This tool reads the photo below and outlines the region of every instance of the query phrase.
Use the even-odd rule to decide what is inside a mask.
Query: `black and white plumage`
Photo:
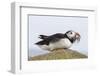
[[[80,34],[71,30],[69,32],[68,30],[65,34],[59,33],[58,33],[48,36],[44,35],[40,35],[39,38],[42,39],[42,40],[36,43],[35,44],[39,46],[41,48],[45,50],[52,50],[60,48],[70,48],[75,41],[80,41]]]

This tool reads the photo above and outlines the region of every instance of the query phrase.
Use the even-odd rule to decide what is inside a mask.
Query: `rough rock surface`
[[[32,57],[29,59],[30,61],[33,60],[51,60],[64,59],[74,59],[85,58],[89,58],[87,56],[76,51],[71,49],[58,49],[54,50],[49,53],[36,56]]]

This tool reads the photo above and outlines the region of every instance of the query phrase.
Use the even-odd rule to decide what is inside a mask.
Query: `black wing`
[[[51,43],[59,41],[60,39],[65,38],[65,34],[58,33],[50,36],[47,36],[41,35],[41,39],[44,39],[40,41],[34,44],[38,45],[49,45],[50,42],[53,42]]]
[[[63,38],[65,38],[65,34],[58,33],[47,37],[45,40],[48,42],[54,42],[58,41]]]

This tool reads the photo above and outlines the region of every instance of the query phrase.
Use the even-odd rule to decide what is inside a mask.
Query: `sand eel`
[[[39,46],[41,49],[46,50],[50,50],[59,49],[66,48],[66,49],[70,48],[75,41],[80,41],[80,34],[71,30],[69,32],[68,30],[65,34],[61,33],[57,33],[49,36],[44,35],[40,35],[39,38],[42,39],[42,40],[36,43],[35,44]]]

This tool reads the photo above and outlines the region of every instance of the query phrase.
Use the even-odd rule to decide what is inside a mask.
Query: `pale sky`
[[[71,49],[78,50],[78,51],[87,55],[88,53],[88,33],[87,35],[88,31],[88,17],[61,17],[57,16],[59,17],[53,16],[36,16],[33,15],[29,16],[29,56],[33,56],[45,53],[48,53],[48,51],[43,50],[39,48],[39,47],[34,44],[35,43],[39,41],[40,39],[39,40],[38,35],[42,34],[47,35],[51,35],[57,33],[64,33],[69,30],[72,30],[76,32],[80,33],[81,37],[81,39],[79,43],[75,43],[71,48]]]

